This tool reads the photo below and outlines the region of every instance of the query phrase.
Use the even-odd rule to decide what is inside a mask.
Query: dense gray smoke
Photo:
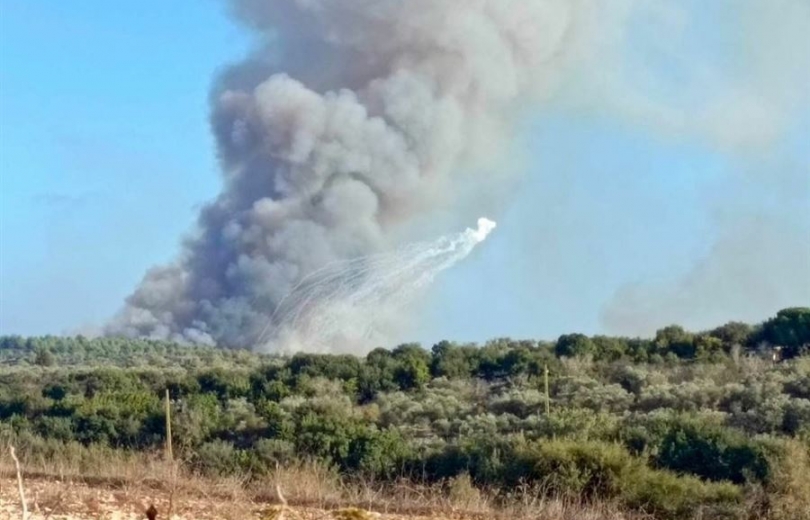
[[[783,155],[777,145],[807,112],[810,87],[810,4],[805,0],[740,0],[736,2],[672,2],[664,0],[230,0],[234,16],[258,35],[255,53],[221,73],[213,88],[211,122],[223,173],[222,193],[200,212],[197,228],[174,263],[150,270],[107,329],[108,333],[235,346],[258,346],[278,305],[303,279],[327,265],[391,252],[414,240],[425,241],[467,225],[482,214],[500,216],[485,204],[508,191],[506,180],[516,167],[511,146],[522,118],[542,101],[573,112],[598,114],[619,120],[666,140],[697,142],[756,170],[752,184],[771,190]],[[603,327],[617,333],[646,333],[673,321],[700,327],[704,320],[757,319],[779,305],[800,303],[808,294],[806,235],[807,160],[799,166],[799,204],[765,207],[756,199],[717,225],[718,242],[692,273],[664,288],[644,280],[620,290],[602,311]],[[766,235],[768,261],[745,251],[744,245],[757,242]],[[557,235],[577,235],[577,226],[563,220],[554,223]],[[724,207],[737,198],[731,191],[714,197]],[[702,51],[716,35],[715,56]],[[752,207],[763,209],[764,218],[750,215]]]
[[[397,247],[410,223],[437,208],[454,207],[454,185],[502,155],[514,129],[515,110],[549,91],[569,60],[577,30],[576,3],[565,0],[242,0],[232,2],[237,17],[259,33],[262,45],[253,57],[225,72],[214,91],[212,121],[224,177],[223,192],[200,212],[197,234],[186,241],[179,261],[150,270],[108,329],[109,333],[238,346],[254,346],[279,302],[305,276],[330,262],[382,252]]]

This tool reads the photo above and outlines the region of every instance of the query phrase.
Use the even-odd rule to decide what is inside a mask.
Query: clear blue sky
[[[102,322],[116,311],[149,266],[170,260],[177,252],[180,237],[191,228],[197,207],[216,194],[219,181],[212,140],[208,130],[208,91],[216,69],[243,56],[250,47],[249,36],[226,18],[223,3],[214,0],[33,2],[0,0],[0,333],[40,334],[69,332]],[[604,312],[628,284],[646,285],[679,294],[675,286],[703,276],[714,289],[687,293],[708,300],[728,287],[712,278],[712,253],[724,236],[750,233],[726,221],[743,222],[751,215],[766,215],[767,222],[789,220],[792,234],[784,239],[804,263],[810,236],[808,193],[810,125],[806,106],[787,107],[800,115],[776,141],[753,159],[705,142],[700,133],[677,139],[609,110],[551,108],[536,110],[518,141],[530,158],[511,200],[497,218],[501,223],[493,238],[438,282],[412,336],[429,343],[439,339],[480,340],[500,336],[552,338],[565,331],[614,332]],[[703,315],[716,319],[764,319],[781,305],[810,304],[810,279],[795,280],[793,289],[784,287],[791,279],[776,277],[762,299],[738,305],[736,288],[717,296],[717,306]],[[681,54],[707,60],[729,58],[729,41],[722,32],[694,26],[702,36]],[[704,326],[702,318],[669,301],[648,306],[663,309],[652,321],[684,321],[691,326]],[[679,65],[653,59],[659,68],[657,92],[667,95],[679,91]],[[743,182],[748,170],[783,169],[788,165],[796,170],[784,180]],[[711,25],[727,13],[709,8],[701,23]],[[793,198],[785,202],[782,189],[791,181]],[[742,272],[757,275],[757,259]],[[646,318],[639,332],[652,326]]]
[[[117,2],[29,2],[1,0],[0,19],[0,211],[2,263],[0,269],[0,327],[3,332],[56,333],[89,323],[98,323],[110,316],[150,265],[169,260],[176,251],[180,236],[190,229],[197,205],[216,194],[219,180],[208,125],[208,91],[214,70],[244,53],[249,41],[230,23],[220,2],[204,0]]]

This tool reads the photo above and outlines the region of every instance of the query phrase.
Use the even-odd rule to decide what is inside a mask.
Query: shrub
[[[551,414],[538,417],[533,432],[542,437],[563,437],[579,439],[607,439],[615,436],[618,425],[617,417],[605,413],[595,412],[588,409],[562,408],[560,409],[553,409]]]
[[[357,436],[352,440],[348,458],[344,464],[346,468],[359,471],[370,477],[384,479],[391,479],[400,473],[412,456],[412,450],[403,437],[395,430],[376,431],[371,429],[359,431]]]
[[[590,409],[596,411],[603,411],[620,412],[628,409],[634,397],[618,384],[602,384],[593,379],[578,377],[563,377],[556,381],[552,393],[555,399],[555,404],[559,403],[568,407]]]
[[[196,470],[206,475],[218,477],[232,475],[236,473],[240,468],[240,460],[242,457],[240,453],[231,442],[220,440],[215,440],[203,444],[194,452],[193,465]]]
[[[642,510],[653,515],[657,519],[671,519],[704,518],[718,519],[727,518],[742,518],[740,488],[729,483],[720,483],[704,482],[694,477],[677,475],[668,471],[654,470],[642,466],[638,466],[625,477],[622,498],[622,502],[629,507]]]
[[[500,395],[494,396],[488,405],[488,410],[497,415],[502,414],[510,414],[521,418],[525,418],[544,409],[545,398],[545,394],[535,389],[512,389],[506,393]]]
[[[785,383],[785,387],[784,388],[785,392],[793,397],[799,398],[810,399],[810,374],[807,375],[799,376]]]
[[[792,399],[785,405],[781,430],[788,435],[794,436],[798,435],[804,431],[810,430],[810,400],[806,399]]]
[[[766,489],[768,493],[768,502],[767,506],[769,517],[775,520],[810,520],[810,464],[810,455],[807,448],[795,440],[787,440],[780,443],[780,450],[776,453],[770,455],[770,462],[773,468],[771,479]]]
[[[259,439],[253,447],[253,455],[257,462],[257,470],[261,473],[269,473],[275,468],[276,464],[283,465],[288,465],[295,461],[295,445],[291,442],[279,439]]]
[[[647,372],[641,367],[621,363],[610,366],[607,376],[609,382],[618,384],[626,391],[635,395],[639,395],[647,383]]]
[[[673,424],[662,441],[655,461],[659,466],[680,472],[688,473],[716,481],[729,481],[740,483],[750,479],[762,482],[768,478],[769,468],[765,448],[754,440],[730,429],[700,423],[696,421],[686,421]]]
[[[572,497],[597,498],[614,498],[621,493],[623,481],[633,467],[633,460],[629,453],[619,445],[590,441],[581,442],[570,440],[553,440],[539,442],[518,450],[514,461],[507,470],[509,483],[516,484],[521,481],[540,482],[550,493]]]

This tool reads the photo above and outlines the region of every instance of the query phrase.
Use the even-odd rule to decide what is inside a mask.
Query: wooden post
[[[21,468],[19,460],[16,455],[15,449],[13,445],[9,444],[9,451],[15,465],[18,486],[18,490],[22,511],[22,520],[28,520],[29,516],[28,515],[27,504],[25,496],[23,480]]]
[[[165,401],[166,423],[166,442],[165,446],[166,450],[166,457],[169,462],[173,462],[172,436],[171,425],[171,406],[169,389],[167,387],[165,394]]]
[[[549,382],[549,373],[547,363],[544,366],[544,376],[545,398],[545,412],[547,416],[550,414],[550,405]]]

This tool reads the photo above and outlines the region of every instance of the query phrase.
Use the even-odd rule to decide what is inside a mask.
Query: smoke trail
[[[396,247],[405,225],[439,207],[452,208],[454,190],[458,177],[502,156],[513,131],[516,108],[549,92],[565,67],[576,26],[574,3],[561,0],[411,0],[407,2],[386,0],[234,0],[234,13],[261,36],[265,46],[249,59],[223,73],[212,97],[212,122],[224,176],[224,191],[200,212],[197,235],[187,240],[178,262],[150,270],[107,329],[108,333],[240,346],[254,345],[274,308],[305,276],[328,264],[345,259],[382,253]]]
[[[496,225],[492,220],[480,218],[477,229],[469,228],[462,233],[442,237],[432,242],[410,244],[394,251],[332,263],[306,276],[281,302],[257,341],[258,345],[293,350],[304,348],[311,351],[355,350],[377,346],[386,339],[385,326],[392,313],[398,311],[423,289],[429,285],[437,275],[467,257],[476,245],[484,241]]]

